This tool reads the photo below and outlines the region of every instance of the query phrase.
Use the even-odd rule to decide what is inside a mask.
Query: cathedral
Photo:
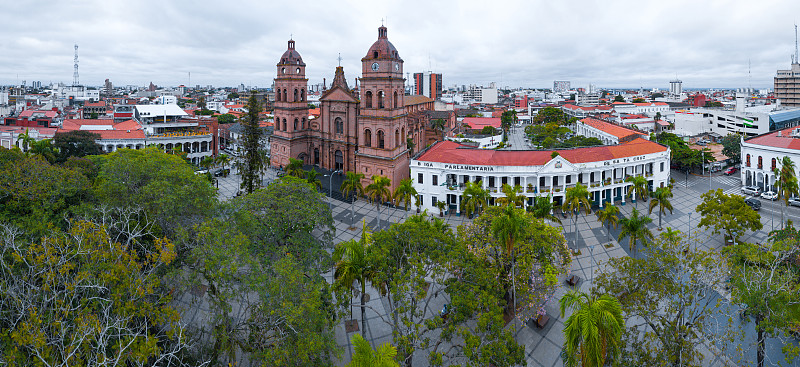
[[[288,47],[277,65],[277,75],[275,79],[274,128],[271,151],[271,164],[275,167],[285,167],[291,158],[301,159],[305,164],[316,165],[326,169],[347,172],[361,172],[368,179],[375,175],[391,178],[391,188],[396,188],[400,180],[409,178],[410,154],[414,147],[420,148],[431,142],[425,139],[427,119],[410,118],[406,98],[417,101],[419,96],[404,96],[405,80],[403,76],[403,61],[396,49],[388,39],[386,27],[382,26],[378,29],[378,37],[361,60],[362,68],[358,87],[351,89],[347,84],[343,68],[337,66],[331,86],[324,91],[320,98],[320,118],[310,119],[307,98],[307,86],[308,80],[305,76],[306,65],[297,51],[293,40],[288,40]],[[429,99],[423,103],[415,105],[414,110],[424,109],[433,110],[433,101]]]

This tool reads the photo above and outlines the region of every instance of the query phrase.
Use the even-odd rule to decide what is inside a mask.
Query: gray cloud
[[[349,81],[360,75],[360,59],[375,40],[382,17],[389,28],[389,37],[405,60],[404,70],[411,73],[427,70],[443,73],[445,85],[498,82],[502,86],[550,87],[553,80],[569,80],[578,87],[593,84],[604,87],[667,87],[668,80],[678,76],[686,87],[771,87],[776,68],[788,68],[794,48],[793,25],[800,3],[789,1],[658,1],[419,1],[260,1],[238,2],[152,1],[125,2],[88,0],[63,2],[41,1],[9,2],[0,15],[0,84],[14,84],[18,81],[72,82],[72,46],[79,43],[81,83],[98,86],[107,77],[117,85],[155,83],[161,85],[187,84],[194,84],[270,86],[275,73],[275,66],[291,34],[307,65],[310,84],[332,79],[339,52]],[[750,64],[752,82],[748,77],[748,59]]]

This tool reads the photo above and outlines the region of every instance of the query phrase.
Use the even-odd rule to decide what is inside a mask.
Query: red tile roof
[[[87,125],[96,126],[107,125],[112,127],[112,130],[86,130],[100,135],[101,139],[144,139],[145,135],[140,124],[134,120],[129,120],[115,124],[110,119],[68,119],[63,122],[62,127],[58,129],[60,132],[81,130],[81,126]]]
[[[497,118],[493,117],[492,118],[482,117],[468,117],[463,119],[463,123],[469,125],[473,129],[481,129],[486,126],[491,126],[497,128],[501,128],[501,118]]]
[[[793,137],[792,131],[799,127],[792,127],[781,130],[779,130],[747,139],[744,139],[746,143],[766,146],[778,148],[800,150],[800,138]],[[777,136],[780,131],[781,136]]]
[[[444,141],[436,144],[416,160],[423,161],[457,164],[496,166],[541,166],[550,161],[553,150],[527,150],[521,151],[480,149],[469,147],[450,141]],[[629,157],[666,151],[667,147],[645,139],[638,138],[624,144],[596,147],[590,147],[558,150],[559,155],[571,163],[587,163]]]
[[[620,139],[628,137],[632,135],[644,135],[644,133],[629,129],[613,124],[592,118],[585,118],[580,120],[580,122],[612,135]]]

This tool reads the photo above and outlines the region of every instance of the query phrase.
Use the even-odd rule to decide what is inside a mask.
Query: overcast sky
[[[274,1],[114,1],[2,1],[0,21],[0,84],[17,84],[20,80],[72,83],[74,43],[79,45],[80,83],[99,86],[107,77],[116,85],[153,83],[168,86],[180,84],[226,86],[244,85],[271,86],[277,64],[291,34],[306,64],[310,84],[332,80],[339,52],[350,84],[360,71],[360,60],[377,37],[377,29],[384,18],[389,38],[405,61],[404,70],[411,73],[429,70],[443,74],[444,86],[497,82],[499,86],[552,88],[553,80],[570,80],[573,86],[668,88],[668,81],[678,76],[685,88],[770,87],[777,68],[788,69],[795,49],[794,24],[800,15],[800,1],[577,1],[466,1]]]

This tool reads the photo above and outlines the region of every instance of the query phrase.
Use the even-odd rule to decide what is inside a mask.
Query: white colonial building
[[[628,199],[627,194],[631,184],[624,179],[633,176],[643,176],[647,178],[649,190],[668,185],[670,170],[670,151],[668,147],[641,138],[637,138],[617,145],[556,150],[530,150],[524,151],[476,149],[450,141],[439,142],[414,157],[410,163],[411,177],[422,200],[422,209],[435,210],[437,201],[445,201],[449,211],[461,212],[461,197],[467,182],[476,182],[491,193],[490,205],[496,198],[505,196],[501,190],[503,184],[522,187],[522,195],[527,198],[526,205],[532,205],[534,196],[551,196],[556,204],[561,205],[566,190],[580,183],[587,186],[593,204],[601,207],[607,202],[620,202],[623,206]]]
[[[648,138],[648,133],[637,131],[617,125],[592,118],[585,118],[576,122],[575,129],[575,133],[587,137],[595,137],[601,141],[606,145],[614,145],[630,141],[639,138]]]
[[[744,185],[761,187],[764,191],[774,189],[776,178],[772,171],[776,168],[780,169],[783,157],[787,156],[794,162],[796,166],[800,168],[800,128],[791,127],[742,140],[741,145],[741,178]]]

